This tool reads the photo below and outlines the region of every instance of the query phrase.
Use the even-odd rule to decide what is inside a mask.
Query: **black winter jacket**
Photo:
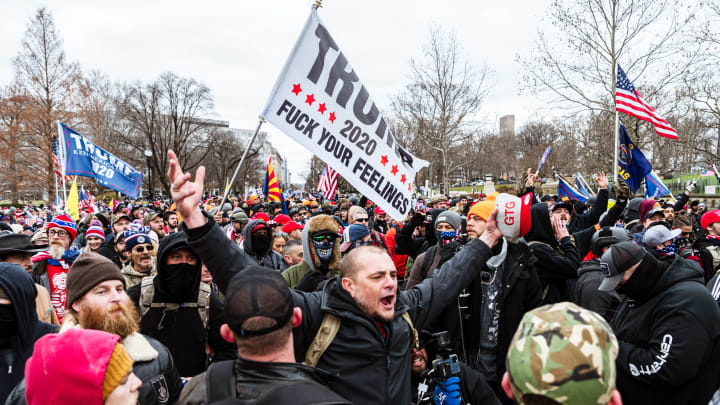
[[[241,399],[243,404],[266,404],[275,403],[312,404],[351,404],[347,400],[325,387],[327,383],[333,376],[322,370],[296,363],[256,362],[238,356],[233,365],[231,378],[234,377],[236,398]],[[179,402],[183,405],[203,405],[208,404],[208,372],[192,378],[183,391]],[[278,398],[274,401],[270,397],[293,387],[296,395],[291,401],[283,401]],[[302,392],[311,388],[314,394],[311,400]],[[298,392],[297,387],[302,383],[302,388]]]
[[[410,347],[411,333],[409,325],[401,316],[403,312],[408,312],[416,330],[421,330],[455,299],[456,295],[469,284],[491,254],[490,248],[478,239],[469,243],[429,279],[406,291],[398,291],[394,319],[383,326],[386,331],[386,338],[381,332],[379,323],[362,312],[348,292],[342,288],[339,277],[329,280],[321,291],[311,293],[293,292],[295,305],[301,308],[303,315],[302,325],[294,330],[294,339],[296,360],[303,361],[307,349],[317,333],[325,313],[331,313],[341,318],[341,326],[335,338],[318,362],[317,366],[334,374],[338,378],[329,384],[333,391],[356,403],[379,404],[409,404],[411,397]],[[246,254],[227,238],[207,214],[208,224],[188,231],[190,247],[199,254],[213,276],[221,292],[225,291],[232,276],[251,263]]]
[[[282,256],[276,252],[272,250],[272,238],[267,250],[263,255],[259,255],[253,251],[251,232],[257,225],[264,225],[265,221],[259,220],[250,220],[244,228],[243,231],[243,240],[242,245],[244,250],[247,255],[253,258],[256,263],[262,266],[276,270],[281,270],[283,261]],[[272,232],[271,231],[268,227],[268,232]]]
[[[704,286],[700,268],[695,262],[677,256],[667,268],[655,286],[650,286],[649,298],[641,302],[626,298],[621,304],[612,325],[619,342],[619,353],[617,359],[617,387],[625,404],[707,404],[718,386],[720,379],[720,309]]]
[[[599,291],[598,288],[604,278],[604,275],[601,270],[599,260],[583,261],[578,269],[577,274],[575,303],[582,307],[593,311],[604,317],[608,323],[611,322],[622,298],[616,291]]]
[[[235,358],[236,350],[234,343],[229,343],[222,338],[219,330],[221,325],[225,322],[223,316],[223,303],[216,294],[210,294],[210,310],[207,330],[204,330],[198,308],[184,307],[175,310],[169,311],[162,307],[152,308],[142,318],[140,322],[140,329],[141,333],[156,339],[168,348],[173,357],[179,374],[184,377],[191,377],[206,370],[208,359],[206,349],[207,345],[212,349],[214,361],[228,360]],[[162,240],[158,250],[157,273],[153,281],[155,290],[153,298],[153,303],[174,302],[169,298],[169,294],[161,280],[161,276],[165,269],[164,261],[168,253],[182,247],[187,247],[187,235],[181,231],[167,236]],[[128,289],[128,294],[141,315],[141,283]],[[200,269],[198,264],[194,290],[191,296],[197,297],[200,283]],[[228,242],[233,242],[225,237]]]
[[[420,254],[424,252],[430,247],[436,244],[437,240],[433,224],[439,213],[445,211],[441,209],[434,209],[427,212],[433,217],[433,222],[425,223],[426,214],[418,213],[413,216],[406,226],[402,227],[396,234],[396,240],[395,253],[401,255],[406,254],[414,259]],[[425,237],[413,238],[412,235],[416,227],[424,225],[425,231]]]
[[[609,191],[606,189],[599,189],[597,195],[596,202],[592,209],[588,212],[581,214],[574,215],[572,216],[568,225],[568,229],[569,233],[574,233],[593,226],[599,222],[601,216],[607,209]]]
[[[532,252],[538,260],[535,266],[543,288],[543,295],[542,304],[548,304],[565,301],[571,301],[574,297],[573,289],[581,259],[575,246],[569,236],[564,238],[558,242],[555,237],[550,221],[547,204],[534,204],[531,208],[531,229],[525,237]]]
[[[4,402],[11,390],[24,378],[25,364],[28,358],[32,355],[35,341],[46,334],[57,332],[58,327],[38,320],[35,300],[37,292],[34,282],[25,270],[17,264],[0,262],[0,287],[8,296],[12,303],[18,325],[17,333],[9,338],[8,347],[0,347],[0,404]]]
[[[711,239],[706,236],[703,237],[698,239],[693,244],[693,248],[699,251],[697,255],[701,262],[704,273],[704,279],[706,284],[713,278],[717,270],[713,262],[713,257],[709,250],[715,247],[720,247],[720,241]]]

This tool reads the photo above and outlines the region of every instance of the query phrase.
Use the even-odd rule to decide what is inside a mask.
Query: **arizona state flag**
[[[271,158],[269,155],[268,162],[266,168],[266,175],[264,187],[263,192],[269,201],[281,202],[281,192],[278,180],[275,174],[272,164]]]

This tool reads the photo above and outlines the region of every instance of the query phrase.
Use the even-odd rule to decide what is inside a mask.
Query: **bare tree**
[[[31,101],[32,112],[28,115],[27,129],[35,136],[28,137],[28,141],[36,148],[40,157],[44,162],[43,169],[39,174],[45,178],[48,192],[52,194],[54,190],[54,172],[51,152],[52,138],[57,132],[57,120],[72,125],[73,113],[76,109],[76,103],[81,72],[78,64],[67,60],[60,37],[51,14],[44,8],[39,8],[29,22],[18,54],[13,60],[17,83],[23,87]]]
[[[218,129],[214,136],[214,141],[210,148],[204,164],[208,171],[208,184],[224,191],[227,180],[231,179],[238,164],[247,146],[244,142],[235,135],[232,131],[224,129]],[[243,185],[247,182],[256,184],[260,182],[258,175],[258,169],[262,164],[260,157],[260,152],[265,141],[266,137],[266,133],[260,133],[255,143],[248,152],[245,160],[238,173],[239,174],[232,190],[243,189]]]
[[[216,130],[227,125],[207,118],[214,110],[213,97],[208,87],[192,78],[182,78],[171,72],[165,72],[156,81],[146,84],[138,82],[124,89],[124,95],[117,106],[118,114],[129,124],[129,135],[120,139],[133,151],[136,157],[142,156],[145,150],[152,151],[150,160],[151,170],[155,173],[164,173],[168,165],[167,151],[171,149],[176,152],[182,166],[188,170],[192,170],[204,160],[209,152]],[[169,196],[170,185],[165,175],[154,176]]]
[[[488,71],[486,66],[476,67],[469,64],[463,54],[461,46],[453,33],[446,33],[436,26],[430,29],[429,43],[423,46],[421,60],[411,60],[411,83],[393,99],[392,105],[400,125],[404,126],[408,134],[414,134],[415,140],[432,155],[431,164],[441,170],[444,185],[449,191],[450,173],[462,165],[462,160],[457,158],[456,154],[461,147],[472,139],[474,131],[469,122],[473,114],[478,111],[487,92],[486,78]]]
[[[550,26],[538,30],[538,38],[534,51],[528,55],[516,57],[526,71],[520,86],[523,90],[546,95],[559,107],[570,113],[608,111],[614,112],[614,102],[616,67],[619,62],[634,77],[641,77],[652,85],[643,86],[643,95],[657,107],[660,103],[656,99],[671,85],[680,83],[686,69],[695,61],[699,48],[688,41],[684,31],[694,20],[694,7],[685,7],[682,1],[672,0],[558,0],[553,2],[548,12]]]
[[[3,174],[2,177],[3,189],[7,188],[10,192],[11,203],[16,205],[19,201],[19,192],[26,186],[37,186],[45,182],[32,181],[37,177],[32,176],[34,165],[29,161],[22,162],[18,160],[32,152],[32,148],[28,148],[27,141],[29,135],[27,125],[31,108],[32,101],[27,95],[26,91],[15,82],[0,91],[0,170]]]

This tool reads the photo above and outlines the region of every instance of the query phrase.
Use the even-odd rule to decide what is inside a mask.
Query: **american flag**
[[[332,200],[337,188],[337,182],[338,172],[326,165],[326,167],[323,172],[320,179],[318,186],[318,191],[324,191],[325,195],[324,196],[326,200]]]
[[[54,171],[62,180],[63,173],[63,169],[60,163],[59,157],[59,143],[57,138],[53,137],[51,146],[52,150],[52,156]],[[72,180],[72,176],[65,176],[65,182],[68,182]]]
[[[668,122],[657,113],[653,108],[648,105],[627,77],[622,68],[618,65],[616,92],[616,110],[630,115],[653,124],[658,135],[672,139],[678,139],[677,133]]]

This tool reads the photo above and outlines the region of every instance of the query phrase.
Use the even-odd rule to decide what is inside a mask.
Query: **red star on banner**
[[[397,165],[393,165],[391,170],[391,174],[395,176],[398,171]]]
[[[318,105],[320,106],[319,107],[318,112],[320,112],[322,114],[327,110],[325,102]]]
[[[306,96],[306,100],[305,102],[311,106],[313,102],[315,102],[314,94],[311,94]]]
[[[299,95],[300,91],[301,93],[302,91],[300,84],[300,83],[296,84],[293,84],[293,89],[291,92],[295,94],[296,96]]]
[[[333,124],[336,118],[335,113],[333,112],[331,112],[329,116],[329,122],[330,120]]]
[[[385,156],[381,156],[381,163],[384,167],[388,162],[388,159],[386,154]]]
[[[402,174],[401,177],[400,181],[404,184],[406,181],[407,180],[405,174]]]

